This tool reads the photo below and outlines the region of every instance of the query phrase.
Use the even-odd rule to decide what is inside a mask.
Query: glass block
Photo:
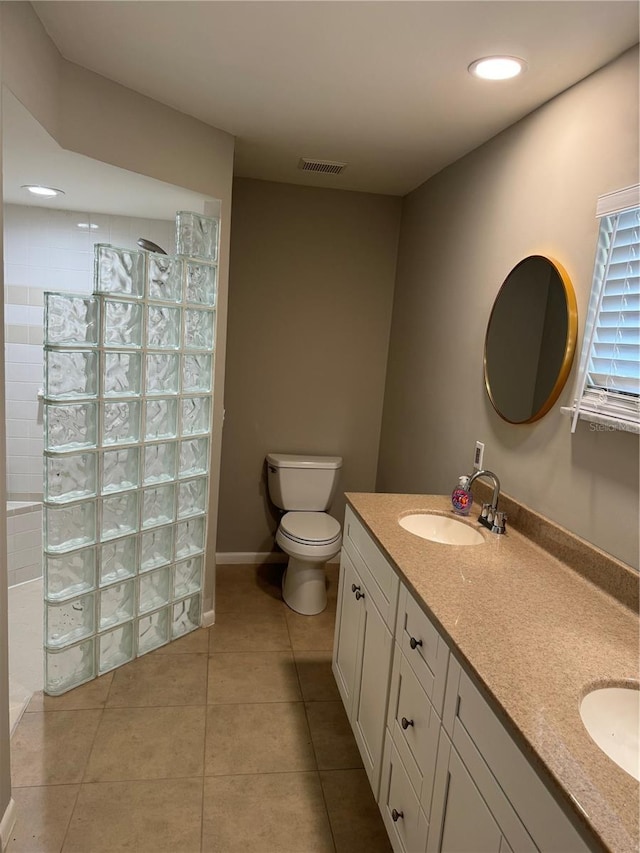
[[[141,404],[135,400],[104,402],[102,406],[102,444],[106,446],[120,444],[138,442],[140,437]]]
[[[181,477],[207,473],[209,462],[209,443],[208,438],[194,438],[196,439],[183,440],[180,444],[180,451],[179,474]]]
[[[115,293],[135,298],[142,297],[144,288],[144,256],[142,252],[121,249],[105,244],[96,244],[94,248],[95,254],[95,288],[98,293]]]
[[[177,433],[177,401],[174,397],[169,399],[150,399],[146,403],[145,438],[148,440],[172,438],[176,437]]]
[[[157,612],[142,617],[138,619],[138,656],[142,655],[167,643],[169,639],[169,608],[165,608]]]
[[[113,495],[102,498],[101,541],[136,532],[138,528],[138,491]]]
[[[141,543],[140,572],[145,572],[158,567],[171,563],[173,559],[174,537],[174,527],[172,525],[145,532],[141,534]]]
[[[173,640],[194,630],[200,626],[201,614],[201,599],[200,595],[195,595],[190,598],[173,605],[172,612],[172,619],[171,634]]]
[[[44,546],[45,550],[56,553],[64,552],[95,543],[96,534],[96,501],[82,501],[74,504],[63,506],[43,506],[44,532]]]
[[[98,636],[99,673],[102,674],[133,659],[133,625],[131,621],[119,627]]]
[[[192,516],[204,514],[207,508],[208,488],[208,477],[202,477],[197,479],[181,482],[178,486],[178,518],[186,518]]]
[[[97,446],[97,404],[93,402],[86,403],[63,404],[45,403],[44,408],[44,432],[45,450],[73,450]]]
[[[211,355],[205,354],[194,355],[182,355],[182,388],[183,392],[207,392],[211,390],[212,384],[212,360]]]
[[[98,302],[94,297],[59,293],[44,293],[44,316],[45,344],[60,346],[95,346],[98,342]]]
[[[214,334],[215,312],[195,309],[185,309],[185,349],[197,349],[212,350],[214,345]]]
[[[178,392],[179,376],[179,355],[171,353],[149,353],[146,357],[146,388],[147,394],[169,394]]]
[[[62,556],[44,554],[44,586],[45,598],[49,601],[63,600],[96,589],[96,549],[92,547],[69,553]]]
[[[96,351],[62,351],[45,349],[44,359],[45,397],[53,399],[71,399],[85,397],[96,397],[98,387],[98,364]]]
[[[202,517],[196,517],[180,523],[176,525],[176,532],[175,551],[176,559],[180,559],[185,558],[193,554],[201,553],[204,549],[205,537],[205,519]]]
[[[97,485],[97,455],[93,453],[75,453],[62,456],[44,456],[44,499],[49,502],[64,503],[82,498],[92,497],[96,495]]]
[[[202,584],[202,576],[203,560],[202,556],[196,556],[175,564],[173,568],[173,588],[172,593],[174,600],[200,591]]]
[[[166,524],[172,522],[175,517],[175,486],[172,484],[154,487],[144,490],[143,495],[142,528],[147,528]]]
[[[144,450],[144,484],[160,483],[174,480],[176,473],[176,442],[170,442],[168,443],[147,445]]]
[[[142,343],[143,309],[141,303],[104,298],[102,314],[102,345],[108,347],[140,347]]]
[[[180,258],[153,253],[148,253],[147,294],[149,299],[172,302],[180,302],[182,298],[182,281],[184,261]]]
[[[169,567],[165,567],[154,571],[143,574],[138,581],[139,590],[138,597],[138,613],[144,613],[156,609],[169,603],[170,577]]]
[[[187,262],[186,286],[185,301],[189,303],[201,304],[213,307],[216,302],[217,278],[217,267],[210,264],[200,264],[193,262]]]
[[[102,454],[102,494],[124,491],[135,488],[139,485],[140,473],[140,452],[138,446],[113,450],[105,450]]]
[[[93,634],[95,629],[95,608],[94,593],[86,595],[60,603],[46,603],[45,608],[45,645],[50,648],[58,648],[70,645]]]
[[[100,545],[100,585],[102,586],[135,576],[138,562],[138,537],[132,535]]]
[[[217,260],[218,226],[220,221],[216,218],[206,217],[192,212],[180,211],[176,215],[177,235],[177,253],[213,261]]]
[[[182,309],[161,305],[152,305],[147,307],[147,344],[148,348],[167,349],[178,349],[180,345],[182,314]]]
[[[135,592],[133,579],[101,590],[99,602],[99,629],[103,630],[133,619]]]
[[[207,434],[211,426],[211,401],[210,397],[187,397],[182,400],[182,408],[181,435],[190,435]]]
[[[102,354],[103,362],[102,374],[103,388],[103,395],[107,397],[138,396],[141,392],[141,357],[139,353],[129,352],[113,352],[107,351]]]
[[[45,692],[50,695],[59,695],[95,677],[94,639],[92,638],[70,648],[59,651],[45,650]]]

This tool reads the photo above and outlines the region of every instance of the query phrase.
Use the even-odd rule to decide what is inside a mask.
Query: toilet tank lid
[[[266,458],[269,465],[281,468],[304,468],[337,469],[342,468],[342,458],[335,456],[318,456],[274,453],[269,453]]]

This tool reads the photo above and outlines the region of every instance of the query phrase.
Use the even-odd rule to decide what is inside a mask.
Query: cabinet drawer
[[[430,813],[432,792],[440,726],[440,719],[398,645],[395,644],[394,658],[387,726],[408,775],[427,817]]]
[[[387,736],[383,761],[382,780],[379,805],[395,853],[425,853],[428,831],[428,822],[420,806],[419,801],[391,738]]]
[[[370,594],[388,626],[393,628],[397,606],[399,583],[397,574],[351,508],[346,506],[343,538],[343,546],[347,551],[358,572],[369,589]]]
[[[415,601],[407,589],[402,584],[399,598],[398,615],[396,630],[396,639],[425,692],[439,715],[442,715],[449,654],[448,647],[427,616]]]
[[[518,826],[526,828],[526,838],[531,838],[537,849],[567,853],[586,853],[588,847],[481,694],[452,655],[450,663],[443,719],[444,725],[461,757],[475,778],[484,774],[495,779],[519,818],[516,825],[509,819],[509,825],[513,827],[512,834],[506,833],[513,849],[526,850],[524,837],[518,835]],[[495,802],[491,808],[502,827],[506,827],[504,814],[508,809]]]

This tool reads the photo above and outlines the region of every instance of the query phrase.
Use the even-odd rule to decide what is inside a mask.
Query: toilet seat
[[[302,511],[293,511],[285,514],[280,521],[279,534],[298,544],[319,547],[330,545],[338,542],[341,538],[341,528],[339,522],[324,512]]]

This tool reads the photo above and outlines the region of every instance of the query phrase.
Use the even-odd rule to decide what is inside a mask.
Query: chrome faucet
[[[484,469],[474,472],[470,477],[466,488],[470,490],[471,486],[476,479],[483,477],[491,480],[494,488],[491,503],[483,503],[482,510],[478,520],[482,525],[486,527],[494,533],[501,534],[506,533],[505,529],[506,513],[498,511],[498,503],[500,492],[500,483],[498,478],[493,472]]]

